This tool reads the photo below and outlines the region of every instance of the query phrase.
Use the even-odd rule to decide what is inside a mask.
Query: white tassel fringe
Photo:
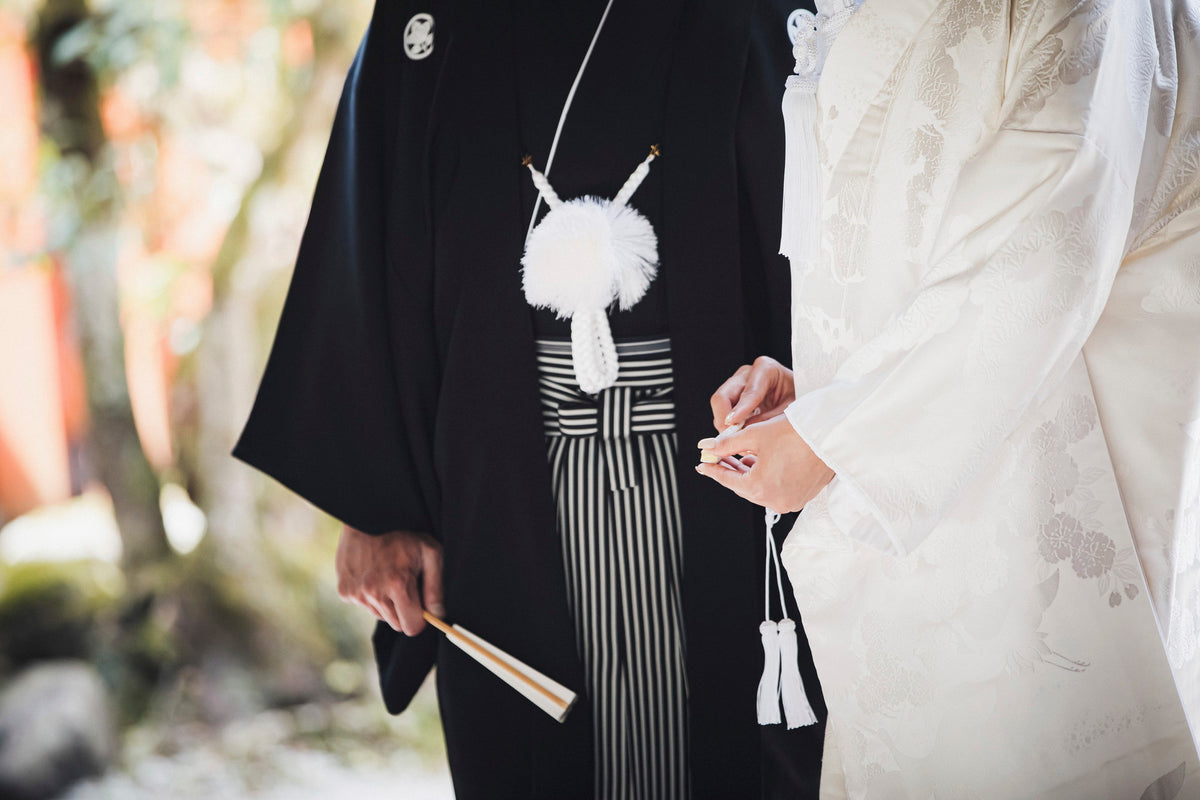
[[[799,669],[798,641],[795,622],[786,617],[777,623],[779,659],[781,664],[780,691],[788,730],[817,723],[817,718],[808,699]]]
[[[777,622],[766,620],[759,625],[764,653],[764,668],[757,691],[757,719],[760,726],[781,723],[779,699],[780,685],[780,640]]]
[[[786,141],[780,253],[795,262],[810,262],[815,261],[820,251],[821,169],[816,132],[816,93],[803,81],[794,76],[789,79],[783,102],[783,111]]]
[[[799,651],[796,623],[786,616],[777,623],[770,619],[770,589],[772,564],[782,613],[787,614],[780,561],[772,534],[773,528],[782,515],[767,508],[765,514],[766,535],[765,539],[766,555],[764,582],[764,620],[760,625],[764,654],[764,667],[757,692],[757,716],[760,726],[781,723],[780,704],[781,697],[788,730],[813,724],[818,721],[808,699],[799,670]]]
[[[657,238],[651,225],[639,212],[626,206],[614,207],[603,198],[583,197],[560,204],[548,212],[531,234],[523,258],[523,287],[527,301],[535,307],[548,308],[564,319],[584,309],[606,309],[615,299],[623,310],[629,308],[644,295],[657,270]]]
[[[802,12],[793,51],[796,61],[794,75],[788,77],[783,103],[786,143],[780,253],[788,257],[801,272],[819,258],[823,188],[823,175],[820,159],[817,114],[817,91],[824,62],[836,39],[855,11],[861,0],[818,0],[819,13]]]

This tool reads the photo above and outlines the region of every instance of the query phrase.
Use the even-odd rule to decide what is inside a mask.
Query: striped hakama
[[[669,339],[618,342],[620,372],[616,384],[596,395],[583,395],[575,378],[569,340],[538,340],[539,381],[570,608],[594,714],[595,796],[601,800],[669,800],[688,797],[686,680],[680,587],[682,574],[680,515],[674,459],[676,442]]]

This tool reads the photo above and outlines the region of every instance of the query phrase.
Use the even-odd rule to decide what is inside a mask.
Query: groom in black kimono
[[[379,0],[345,88],[276,340],[258,397],[236,454],[346,523],[339,554],[339,588],[381,618],[374,639],[385,703],[394,714],[403,710],[434,663],[451,771],[458,798],[584,798],[593,796],[592,711],[585,696],[563,725],[555,722],[439,637],[419,620],[422,603],[566,685],[580,691],[585,681],[570,614],[543,433],[533,340],[556,321],[525,305],[519,263],[535,197],[520,158],[544,165],[564,100],[605,7],[603,0]],[[612,315],[613,334],[663,333],[671,338],[682,524],[682,612],[686,645],[688,763],[692,798],[816,797],[824,715],[817,682],[802,641],[802,673],[822,724],[790,731],[755,724],[755,695],[761,664],[762,532],[759,511],[692,473],[693,440],[711,431],[708,392],[748,358],[764,352],[786,362],[789,346],[789,277],[778,251],[783,139],[779,107],[785,77],[793,67],[787,28],[791,6],[770,0],[615,0],[564,127],[552,180],[563,196],[612,193],[653,142],[663,153],[636,198],[657,229],[661,264],[656,288],[633,310]],[[716,296],[747,311],[739,318],[712,316]]]

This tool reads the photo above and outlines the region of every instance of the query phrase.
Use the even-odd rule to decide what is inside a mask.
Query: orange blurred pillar
[[[53,276],[51,270],[35,267],[0,270],[0,507],[6,516],[15,516],[41,504],[67,499],[71,493],[67,425]]]

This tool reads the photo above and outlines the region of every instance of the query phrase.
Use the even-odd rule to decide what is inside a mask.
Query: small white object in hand
[[[720,441],[741,431],[744,427],[744,423],[737,423],[727,427],[716,437],[715,441]],[[719,463],[720,458],[714,454],[711,450],[702,450],[700,456],[700,463]]]

